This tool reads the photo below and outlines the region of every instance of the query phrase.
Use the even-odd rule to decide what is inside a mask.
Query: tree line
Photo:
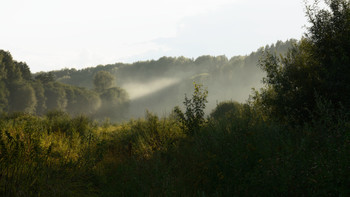
[[[91,89],[61,83],[56,81],[54,74],[50,72],[46,73],[39,73],[33,77],[27,64],[23,62],[18,62],[14,60],[9,52],[0,49],[0,68],[1,72],[0,79],[0,112],[24,112],[39,115],[43,115],[49,111],[56,110],[65,111],[73,115],[84,114],[97,119],[103,119],[108,117],[112,119],[120,119],[125,112],[128,106],[128,95],[126,91],[114,85],[115,78],[110,74],[104,71],[97,73],[94,79],[95,87]]]

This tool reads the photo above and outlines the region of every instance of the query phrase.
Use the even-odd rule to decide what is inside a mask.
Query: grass
[[[107,122],[99,124],[83,116],[71,117],[62,112],[52,112],[43,117],[38,117],[27,114],[2,115],[0,119],[0,196],[283,196],[350,196],[350,123],[345,112],[322,112],[325,108],[319,107],[320,112],[310,124],[293,127],[263,120],[252,107],[235,103],[225,105],[229,109],[216,108],[223,111],[207,119],[199,131],[189,135],[174,117],[160,118],[148,111],[143,119],[134,120],[121,124],[112,124]]]

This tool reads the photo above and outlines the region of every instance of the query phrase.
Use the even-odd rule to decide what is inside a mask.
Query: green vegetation
[[[259,63],[268,76],[264,78],[264,83],[268,86],[260,92],[256,94],[256,99],[264,110],[272,117],[284,121],[294,121],[299,123],[308,122],[317,104],[316,99],[321,98],[327,100],[337,109],[344,108],[349,110],[350,104],[350,94],[350,77],[350,44],[349,40],[350,28],[350,15],[349,2],[341,0],[328,1],[329,10],[320,10],[316,7],[307,7],[307,13],[311,24],[305,38],[291,48],[288,52],[286,56],[278,57],[267,52],[265,58]]]
[[[206,91],[202,90],[202,85],[194,84],[194,94],[193,94],[191,99],[189,99],[185,94],[185,101],[182,103],[185,105],[186,111],[184,114],[178,106],[174,108],[174,112],[176,115],[179,121],[182,125],[183,130],[192,135],[199,131],[200,129],[203,125],[205,121],[204,115],[205,115],[204,111],[207,100],[206,100],[208,93],[207,89]]]
[[[119,87],[113,87],[114,79],[112,75],[104,71],[97,73],[94,81],[96,86],[95,89],[90,89],[64,84],[56,81],[53,72],[36,74],[34,78],[31,76],[29,68],[25,63],[14,61],[10,53],[0,50],[0,68],[1,72],[0,79],[0,112],[26,112],[31,114],[42,115],[48,111],[55,110],[65,111],[72,115],[84,114],[95,119],[101,120],[106,119],[106,105],[109,105],[108,109],[115,110],[114,112],[107,115],[114,120],[121,120],[128,106],[129,99],[126,91]]]
[[[5,196],[83,196],[201,196],[264,195],[316,196],[335,195],[346,196],[350,194],[349,183],[350,120],[346,113],[339,112],[329,107],[327,103],[319,101],[317,109],[322,116],[315,118],[308,124],[294,128],[281,124],[264,121],[253,106],[227,102],[219,105],[220,115],[215,110],[205,124],[201,125],[198,132],[190,133],[183,129],[181,123],[173,116],[166,118],[160,118],[148,112],[144,119],[132,120],[126,123],[115,125],[107,123],[100,125],[83,116],[71,118],[65,112],[52,112],[43,117],[37,117],[26,114],[3,115],[0,122],[1,126],[0,195]]]
[[[95,78],[95,90],[77,87],[56,82],[52,73],[41,73],[33,79],[28,75],[29,70],[24,63],[14,62],[6,51],[0,53],[0,91],[1,108],[0,125],[0,196],[350,196],[350,125],[349,84],[350,52],[349,48],[350,14],[350,2],[345,0],[327,0],[328,10],[316,7],[306,7],[311,25],[308,29],[307,35],[280,57],[268,49],[261,52],[264,56],[259,65],[267,74],[263,80],[265,86],[254,93],[246,103],[228,101],[219,103],[209,115],[205,117],[208,92],[202,85],[194,84],[194,92],[191,97],[184,97],[184,108],[175,107],[169,116],[161,118],[147,110],[144,118],[133,119],[123,123],[113,124],[106,118],[104,122],[93,120],[93,116],[110,117],[96,113],[102,108],[111,108],[106,113],[121,109],[122,103],[127,103],[126,94],[122,89],[113,86],[115,81],[112,75],[99,71]],[[208,62],[216,60],[206,55],[194,62]],[[78,115],[72,116],[74,107],[91,116]],[[191,76],[202,79],[212,75],[202,73]],[[51,105],[65,110],[46,111]],[[26,97],[26,102],[22,102],[17,96]],[[75,101],[84,102],[81,106],[75,105]],[[105,76],[101,81],[99,75]],[[167,58],[159,60],[167,62]]]
[[[163,57],[157,60],[143,61],[130,64],[119,63],[82,69],[83,70],[67,69],[51,72],[59,82],[75,86],[84,87],[90,89],[96,88],[96,84],[94,80],[94,76],[101,72],[107,72],[115,77],[114,83],[126,90],[130,95],[129,107],[124,119],[143,117],[145,109],[147,109],[157,114],[164,114],[164,111],[170,112],[173,106],[181,105],[183,98],[183,94],[191,95],[192,89],[193,80],[194,81],[205,86],[209,92],[206,113],[210,113],[211,110],[215,108],[217,101],[232,100],[243,102],[247,100],[252,88],[258,88],[262,87],[261,80],[265,74],[257,66],[259,58],[267,51],[278,54],[285,54],[292,45],[298,41],[292,39],[284,42],[280,41],[273,44],[262,47],[255,52],[244,56],[235,56],[229,59],[224,56],[201,56],[195,59],[183,57]],[[140,93],[145,92],[139,97],[133,96],[135,92]],[[155,91],[146,91],[148,90],[157,89],[154,87],[160,87]],[[167,83],[167,81],[173,81],[173,83]]]

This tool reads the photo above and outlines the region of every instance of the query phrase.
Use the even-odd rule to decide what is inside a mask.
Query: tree
[[[66,94],[64,87],[60,84],[58,83],[50,82],[44,86],[45,91],[46,103],[47,110],[60,110],[65,111],[67,105],[67,101]]]
[[[67,105],[67,112],[68,112],[73,115],[82,114],[89,115],[93,114],[100,108],[101,102],[99,95],[96,92],[83,88],[68,86],[67,85],[65,89],[68,102]]]
[[[10,95],[9,103],[10,107],[10,112],[24,112],[33,113],[35,112],[35,108],[37,104],[37,101],[34,89],[33,88],[30,84],[26,83],[13,83],[11,88]]]
[[[286,56],[282,56],[278,57],[268,52],[265,53],[265,57],[259,63],[261,67],[267,74],[263,81],[266,86],[262,91],[254,96],[255,103],[257,104],[272,117],[287,122],[295,122],[302,123],[310,120],[310,112],[314,111],[317,96],[330,101],[337,108],[344,106],[348,109],[350,108],[350,9],[349,2],[344,0],[331,0],[326,2],[330,9],[319,9],[317,2],[311,6],[307,5],[307,15],[311,24],[305,38],[303,38],[290,49]]]
[[[194,92],[191,99],[189,99],[185,94],[185,99],[184,103],[186,110],[184,114],[178,106],[174,108],[174,112],[176,116],[179,120],[183,127],[183,129],[191,135],[199,131],[199,130],[205,121],[204,115],[205,115],[204,111],[207,101],[207,99],[208,91],[203,89],[202,85],[194,83]]]
[[[316,59],[320,69],[319,74],[323,80],[321,85],[322,91],[321,97],[322,96],[331,101],[336,105],[340,103],[348,108],[350,107],[350,29],[350,2],[347,0],[332,0],[328,1],[325,1],[329,8],[330,9],[319,9],[316,4],[313,6],[307,6],[307,12],[308,18],[311,25],[308,29],[307,38],[311,43],[313,48],[312,52],[312,56]]]
[[[317,65],[310,56],[310,43],[305,38],[290,49],[286,56],[277,57],[269,52],[266,52],[264,58],[259,63],[261,67],[267,74],[263,79],[263,83],[267,85],[260,93],[256,93],[254,100],[264,112],[268,113],[269,116],[282,121],[300,122],[308,119],[309,110],[313,109],[315,92],[320,83],[319,77],[317,71],[319,70]]]
[[[108,72],[104,71],[99,71],[94,75],[93,82],[95,89],[100,92],[109,88],[113,86],[114,85],[115,77]]]
[[[51,72],[47,72],[49,73],[41,73],[36,76],[35,79],[40,81],[45,84],[50,82],[54,82],[55,81],[55,77],[53,73]]]
[[[28,81],[32,79],[31,73],[29,68],[27,64],[24,62],[16,62],[15,60],[15,65],[18,67],[21,72],[21,75],[23,79]]]
[[[21,74],[20,68],[17,66],[16,65],[10,53],[2,50],[0,50],[0,79],[6,79],[6,83],[9,84],[15,82],[16,82],[22,79]]]
[[[210,117],[215,120],[218,120],[231,118],[234,116],[238,116],[236,115],[240,113],[242,106],[242,105],[237,102],[227,101],[226,102],[222,102],[217,105],[215,109],[211,112]]]
[[[126,113],[129,106],[129,97],[127,93],[124,89],[118,87],[115,87],[104,90],[100,95],[101,101],[102,102],[101,106],[96,114],[96,117],[100,119],[106,118],[110,118],[113,120],[120,120],[124,118],[123,116]]]

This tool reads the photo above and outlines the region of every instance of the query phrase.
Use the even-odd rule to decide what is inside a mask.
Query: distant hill
[[[225,56],[211,56],[207,55],[192,59],[184,57],[163,57],[157,60],[144,61],[136,62],[131,64],[119,63],[92,67],[79,70],[73,69],[64,69],[51,72],[55,77],[58,82],[89,89],[93,89],[93,78],[96,73],[100,71],[106,71],[114,75],[116,79],[115,83],[127,91],[131,99],[129,113],[128,117],[136,117],[143,116],[146,109],[150,110],[161,115],[165,113],[169,113],[175,105],[181,105],[185,94],[191,94],[193,87],[192,82],[201,83],[208,88],[209,94],[207,111],[212,110],[218,102],[226,100],[233,100],[241,102],[245,101],[251,92],[252,87],[259,89],[262,85],[261,81],[264,74],[257,65],[260,58],[264,51],[269,51],[273,53],[282,54],[286,53],[288,49],[296,40],[292,39],[284,42],[278,41],[274,44],[262,47],[248,55],[242,56],[235,56],[229,59]]]

